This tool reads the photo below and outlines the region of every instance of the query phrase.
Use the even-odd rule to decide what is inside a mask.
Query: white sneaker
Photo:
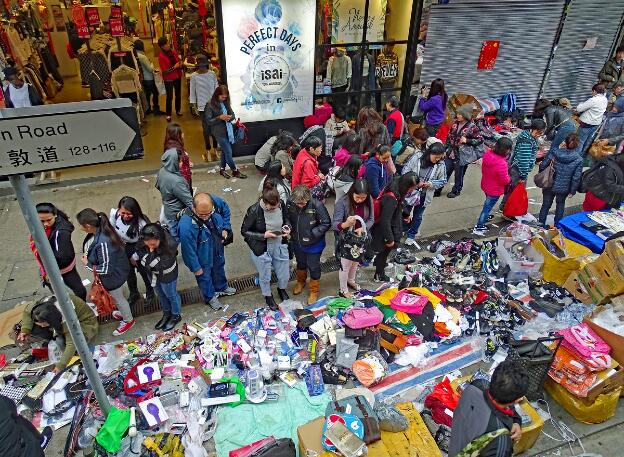
[[[485,236],[487,232],[487,228],[484,228],[474,227],[472,231],[472,234],[478,236]]]
[[[409,237],[405,239],[404,244],[407,246],[415,246],[416,244],[416,240],[415,242],[414,238],[409,238]]]

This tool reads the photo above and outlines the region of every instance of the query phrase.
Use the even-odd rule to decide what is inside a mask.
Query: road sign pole
[[[58,266],[43,227],[38,218],[35,205],[32,199],[25,177],[21,175],[8,177],[15,191],[19,205],[33,239],[37,248],[63,315],[93,391],[103,413],[106,417],[110,409],[110,404],[94,362],[93,357],[83,333],[72,303],[69,297]]]

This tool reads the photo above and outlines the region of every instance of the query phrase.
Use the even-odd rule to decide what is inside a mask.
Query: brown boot
[[[318,301],[318,294],[320,286],[320,280],[316,279],[318,280],[311,279],[309,283],[309,289],[308,304],[312,304]]]
[[[298,295],[302,293],[303,289],[305,288],[307,277],[307,270],[296,270],[296,278],[297,282],[293,288],[293,293],[294,295]]]

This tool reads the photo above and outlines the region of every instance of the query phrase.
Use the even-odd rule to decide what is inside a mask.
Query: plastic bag
[[[379,402],[375,405],[374,410],[378,417],[380,429],[383,431],[392,432],[400,432],[406,430],[409,425],[407,418],[394,406],[381,402]]]
[[[166,95],[166,90],[165,86],[164,81],[161,74],[158,72],[154,72],[154,81],[157,89],[160,96],[162,96]]]
[[[446,376],[444,380],[437,384],[427,398],[434,398],[440,400],[446,407],[452,411],[454,411],[457,406],[459,399],[459,395],[452,388],[450,380]]]
[[[49,361],[55,364],[58,363],[62,355],[62,351],[60,345],[55,341],[57,340],[51,340],[48,344],[48,357]]]
[[[110,453],[117,453],[121,446],[122,437],[125,435],[129,427],[130,417],[130,410],[122,410],[115,407],[112,407],[105,422],[97,433],[96,438],[97,443]]]
[[[503,215],[507,217],[516,217],[525,215],[528,211],[528,197],[524,181],[520,181],[510,194],[503,210]]]
[[[619,398],[623,388],[618,388],[608,393],[599,395],[593,403],[584,398],[576,397],[562,386],[551,379],[547,378],[544,384],[545,389],[556,402],[560,404],[563,408],[575,418],[582,422],[595,424],[604,422],[615,415]]]

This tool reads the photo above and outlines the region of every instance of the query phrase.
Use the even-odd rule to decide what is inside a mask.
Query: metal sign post
[[[142,158],[143,150],[136,112],[128,98],[106,101],[95,101],[41,106],[37,107],[0,110],[0,171],[0,175],[7,175],[15,191],[16,197],[45,269],[91,386],[102,411],[106,417],[110,409],[110,404],[93,359],[49,242],[38,216],[24,173],[28,173],[100,163]]]

